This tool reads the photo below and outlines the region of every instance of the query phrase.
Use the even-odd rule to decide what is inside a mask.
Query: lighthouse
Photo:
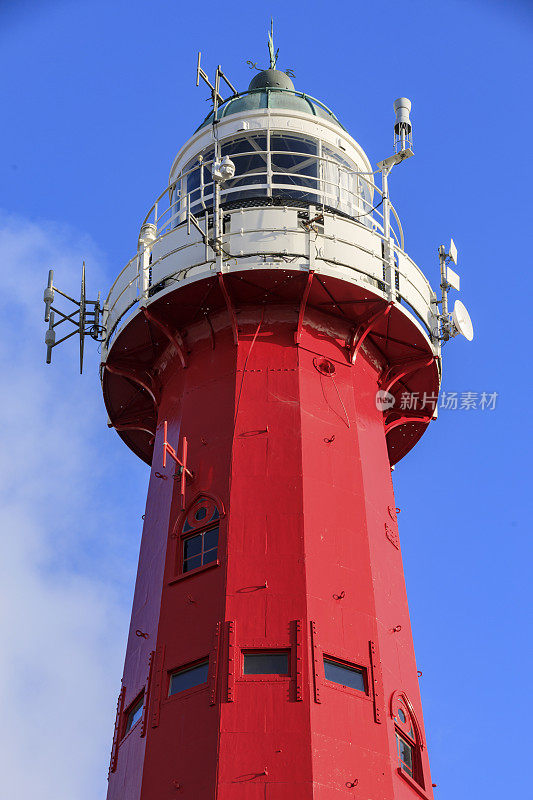
[[[376,166],[327,105],[295,88],[291,75],[279,70],[271,37],[269,68],[257,70],[246,91],[238,91],[219,66],[211,80],[198,59],[197,80],[209,86],[213,108],[172,161],[168,183],[141,225],[135,253],[114,282],[104,303],[86,301],[84,279],[78,312],[81,351],[85,334],[102,340],[101,381],[110,426],[151,470],[128,641],[110,757],[108,800],[287,800],[336,799],[407,800],[434,797],[404,579],[391,469],[410,451],[435,417],[441,376],[441,343],[460,333],[472,338],[471,323],[462,303],[448,312],[448,291],[457,286],[455,246],[439,248],[440,294],[408,254],[401,221],[389,198],[390,172],[413,155],[409,99],[395,100],[394,151]],[[48,355],[55,345],[53,274],[46,289]]]

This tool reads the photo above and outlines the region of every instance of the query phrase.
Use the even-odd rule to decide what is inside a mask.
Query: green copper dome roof
[[[247,91],[233,96],[219,106],[218,118],[222,119],[231,115],[262,109],[280,109],[306,113],[328,120],[344,129],[338,119],[323,103],[304,93],[296,91],[290,77],[280,70],[269,69],[258,73],[252,80]],[[202,123],[197,130],[211,124],[213,119],[212,111]]]

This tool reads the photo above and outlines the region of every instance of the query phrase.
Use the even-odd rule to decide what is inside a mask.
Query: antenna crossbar
[[[215,81],[214,86],[208,76],[201,66],[201,51],[198,52],[196,86],[198,87],[201,79],[205,82],[211,91],[212,101],[216,111],[219,105],[223,104],[226,101],[219,91],[220,87],[220,80],[223,80],[234,96],[238,95],[238,91],[233,85],[223,71],[221,66],[218,64],[215,74]]]
[[[45,313],[44,318],[49,324],[45,334],[45,344],[47,348],[46,363],[51,364],[52,352],[53,348],[75,335],[79,335],[80,341],[80,375],[83,370],[84,344],[85,337],[89,336],[97,341],[103,341],[105,330],[101,323],[102,310],[99,292],[96,300],[87,300],[85,290],[85,262],[83,262],[82,269],[80,300],[76,300],[53,284],[54,270],[49,271],[47,286],[44,292]],[[75,305],[74,311],[66,313],[53,305],[56,293]],[[66,322],[72,324],[75,329],[56,340],[56,331],[60,325]],[[56,316],[60,317],[57,321]]]

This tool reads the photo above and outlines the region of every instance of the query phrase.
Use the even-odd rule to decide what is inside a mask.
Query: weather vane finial
[[[270,58],[270,69],[276,69],[276,65],[279,52],[279,48],[275,52],[274,44],[273,19],[271,17],[271,25],[268,40],[268,46]]]

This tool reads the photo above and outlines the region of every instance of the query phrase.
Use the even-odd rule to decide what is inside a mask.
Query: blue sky
[[[108,427],[98,387],[96,350],[89,345],[84,376],[77,375],[75,346],[55,350],[53,368],[44,367],[42,293],[48,268],[55,267],[58,285],[77,292],[81,259],[87,260],[89,291],[105,290],[135,250],[139,224],[165,183],[173,156],[209,110],[205,90],[194,87],[197,49],[209,73],[220,63],[235,84],[244,89],[252,77],[246,59],[266,63],[266,30],[274,13],[281,68],[293,68],[296,86],[327,103],[375,163],[392,152],[392,101],[401,94],[412,98],[415,157],[392,173],[389,188],[406,233],[406,250],[437,285],[436,247],[453,236],[458,248],[463,299],[475,322],[474,343],[458,338],[445,347],[444,391],[498,392],[495,410],[442,410],[439,418],[394,473],[401,536],[433,777],[439,800],[521,796],[531,734],[525,697],[529,692],[530,529],[527,355],[530,268],[532,109],[530,100],[533,9],[525,0],[452,0],[319,4],[240,4],[80,0],[5,0],[0,5],[0,61],[2,81],[0,236],[4,264],[0,356],[6,382],[0,468],[2,535],[0,542],[3,647],[0,669],[5,796],[46,800],[86,800],[104,796],[109,752],[131,602],[148,473]]]

